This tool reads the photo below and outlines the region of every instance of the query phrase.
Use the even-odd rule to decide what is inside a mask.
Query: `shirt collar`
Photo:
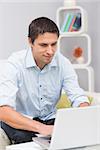
[[[31,47],[27,52],[25,60],[25,67],[28,68],[36,66],[36,65],[35,61],[33,57]]]
[[[57,66],[57,62],[56,57],[57,53],[56,52],[52,60],[49,65],[51,66],[49,67],[56,67]]]
[[[35,62],[34,57],[33,58],[31,47],[27,52],[25,60],[25,67],[28,68],[37,66]],[[49,63],[48,66],[53,67],[57,66],[56,56],[57,54],[56,52],[51,62],[50,61],[50,65]]]

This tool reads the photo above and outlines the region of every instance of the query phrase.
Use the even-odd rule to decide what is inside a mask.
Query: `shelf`
[[[59,28],[61,34],[68,34],[66,35],[70,34],[68,35],[73,34],[71,35],[75,34],[79,34],[82,33],[87,32],[87,16],[86,18],[87,14],[86,12],[82,7],[78,6],[74,6],[76,7],[60,7],[57,11],[57,24]],[[80,13],[81,15],[81,27],[78,31],[68,32],[69,31],[63,32],[61,30],[65,20],[66,16],[68,13],[76,15],[74,14],[76,14]]]
[[[66,57],[71,61],[71,64],[72,62],[74,66],[75,65],[80,66],[80,65],[84,66],[88,66],[91,62],[91,42],[90,38],[87,34],[83,34],[79,36],[76,35],[72,36],[66,35],[60,35],[58,43],[58,50]],[[73,55],[75,48],[79,47],[81,48],[83,52],[82,53],[82,57],[84,58],[84,62],[81,62],[81,64],[78,63],[76,57],[74,57],[74,53]]]

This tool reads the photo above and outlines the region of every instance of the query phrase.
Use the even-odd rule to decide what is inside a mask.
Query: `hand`
[[[53,125],[49,125],[41,124],[39,131],[40,134],[47,136],[48,135],[52,135],[54,125],[53,127]]]
[[[81,103],[79,106],[79,107],[83,107],[91,105],[87,102],[83,102],[85,103]]]

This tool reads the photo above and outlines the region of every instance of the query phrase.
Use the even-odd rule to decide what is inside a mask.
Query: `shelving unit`
[[[82,88],[87,91],[92,92],[94,91],[94,71],[92,67],[90,66],[91,60],[91,39],[89,35],[87,33],[88,21],[87,16],[87,12],[81,7],[75,5],[75,6],[66,7],[62,7],[58,8],[57,13],[57,24],[59,28],[60,31],[60,35],[58,43],[58,48],[61,53],[70,60],[78,75],[79,83]],[[79,13],[80,15],[80,27],[76,30],[69,30],[70,27],[72,27],[71,23],[74,19],[73,27],[75,23],[74,15],[76,17]],[[77,61],[78,59],[74,56],[73,52],[75,49],[76,48],[80,48],[82,51],[82,55],[83,61]],[[72,17],[70,20],[72,21],[70,21],[68,19],[69,16],[73,16]],[[69,21],[69,22],[67,22],[67,19]]]
[[[72,6],[74,7],[62,7],[58,8],[57,13],[57,23],[60,30],[61,35],[62,34],[73,35],[74,37],[74,33],[76,36],[77,34],[86,33],[87,31],[87,13],[83,8],[79,6],[74,6],[76,7]],[[73,32],[69,32],[65,33],[67,32],[62,32],[61,29],[63,25],[64,21],[66,17],[67,12],[68,13],[75,14],[80,13],[81,15],[81,26],[80,30],[76,32],[77,31]]]

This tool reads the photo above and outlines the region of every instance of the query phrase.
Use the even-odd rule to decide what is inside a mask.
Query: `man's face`
[[[31,43],[32,50],[33,56],[36,62],[37,66],[41,69],[47,64],[50,63],[56,51],[57,47],[57,42],[58,38],[57,34],[53,33],[52,33],[47,32],[43,34],[38,36],[35,40],[33,44]]]

